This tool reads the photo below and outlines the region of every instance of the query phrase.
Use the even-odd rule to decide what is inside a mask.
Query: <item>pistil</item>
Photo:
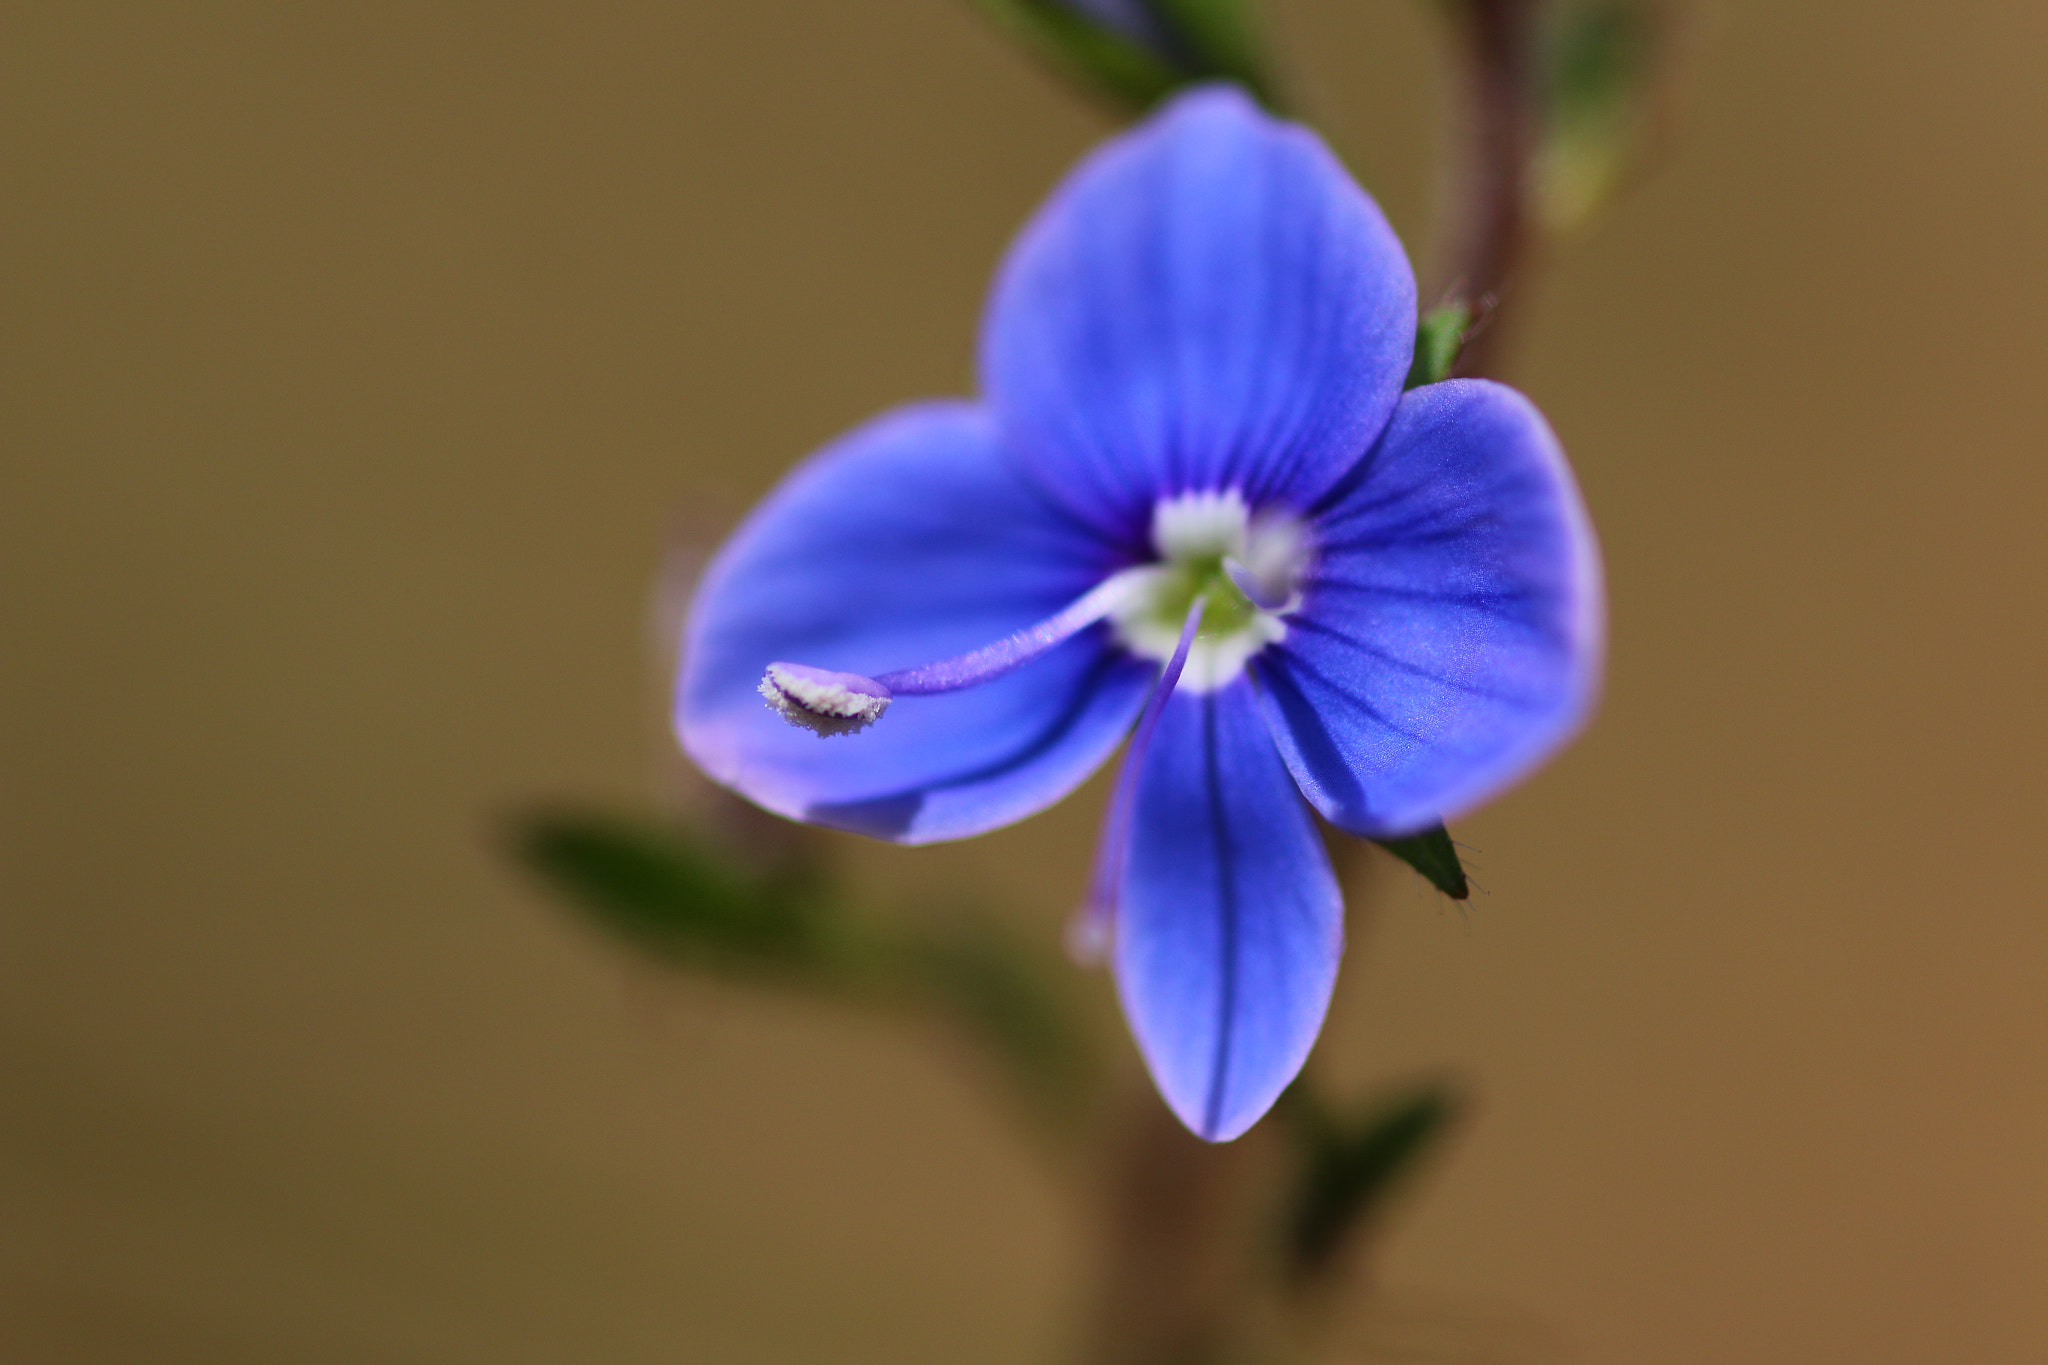
[[[1166,703],[1178,685],[1205,614],[1207,602],[1198,598],[1188,609],[1174,652],[1168,659],[1140,717],[1122,763],[1105,817],[1086,902],[1068,931],[1069,952],[1084,964],[1093,965],[1107,958],[1113,932],[1117,886],[1122,871],[1135,804],[1137,782],[1143,760]]]

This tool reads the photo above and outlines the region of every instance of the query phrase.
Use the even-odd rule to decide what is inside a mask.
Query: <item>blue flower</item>
[[[1311,812],[1363,836],[1404,836],[1470,809],[1530,770],[1582,724],[1596,690],[1603,619],[1597,549],[1564,459],[1544,420],[1520,394],[1486,381],[1449,381],[1402,393],[1416,329],[1416,289],[1403,251],[1378,210],[1309,131],[1268,117],[1231,88],[1187,93],[1085,160],[1023,231],[998,276],[981,335],[982,402],[925,402],[889,412],[812,456],[757,508],[707,568],[688,623],[675,720],[685,748],[710,775],[774,812],[908,844],[966,837],[1024,818],[1064,796],[1131,738],[1102,842],[1090,904],[1110,947],[1126,1016],[1165,1099],[1194,1132],[1231,1139],[1260,1117],[1302,1065],[1324,1017],[1342,944],[1341,897]]]

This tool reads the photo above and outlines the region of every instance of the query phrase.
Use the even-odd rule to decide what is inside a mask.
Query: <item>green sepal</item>
[[[1384,1211],[1391,1197],[1450,1128],[1463,1107],[1451,1085],[1436,1079],[1392,1099],[1375,1103],[1350,1122],[1328,1113],[1300,1080],[1288,1091],[1286,1110],[1303,1146],[1300,1185],[1283,1235],[1290,1268],[1297,1282],[1311,1281],[1332,1267],[1350,1238]]]
[[[1440,824],[1421,833],[1400,838],[1372,839],[1374,843],[1401,859],[1446,895],[1457,900],[1468,899],[1470,892],[1469,884],[1454,844],[1444,826]]]
[[[1418,322],[1412,365],[1404,385],[1404,390],[1438,382],[1449,377],[1460,353],[1467,332],[1473,320],[1473,310],[1460,302],[1434,308],[1423,315]]]

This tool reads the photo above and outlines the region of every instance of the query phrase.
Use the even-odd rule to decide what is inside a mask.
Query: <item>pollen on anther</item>
[[[776,661],[768,666],[757,689],[768,705],[788,722],[824,737],[859,733],[880,718],[893,700],[888,689],[865,676]]]

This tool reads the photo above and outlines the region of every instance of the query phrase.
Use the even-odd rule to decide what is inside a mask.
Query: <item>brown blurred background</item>
[[[1007,49],[956,0],[230,3],[67,0],[0,11],[0,252],[4,252],[0,665],[0,1359],[32,1365],[114,1362],[1037,1362],[1054,1358],[1081,1272],[1078,1231],[1023,1147],[949,1057],[882,1023],[659,976],[567,919],[504,863],[493,822],[536,795],[644,804],[683,783],[662,741],[647,603],[672,534],[721,529],[789,463],[831,433],[901,398],[965,390],[983,282],[1014,225],[1104,124]],[[1482,1109],[1383,1248],[1383,1326],[1488,1360],[1682,1364],[2048,1360],[2048,935],[2043,510],[2048,488],[2048,9],[2023,1],[1728,0],[1695,53],[1682,129],[1655,178],[1554,259],[1525,316],[1516,371],[1565,437],[1606,540],[1615,615],[1610,697],[1595,730],[1544,775],[1459,828],[1488,892],[1464,912],[1389,876],[1316,1065],[1346,1087],[1450,1064],[1471,1078]],[[1440,63],[1420,0],[1291,0],[1276,18],[1324,120],[1412,242],[1428,228]],[[1079,885],[1097,794],[994,838],[920,852],[844,843],[867,895],[972,893],[1050,940]]]

